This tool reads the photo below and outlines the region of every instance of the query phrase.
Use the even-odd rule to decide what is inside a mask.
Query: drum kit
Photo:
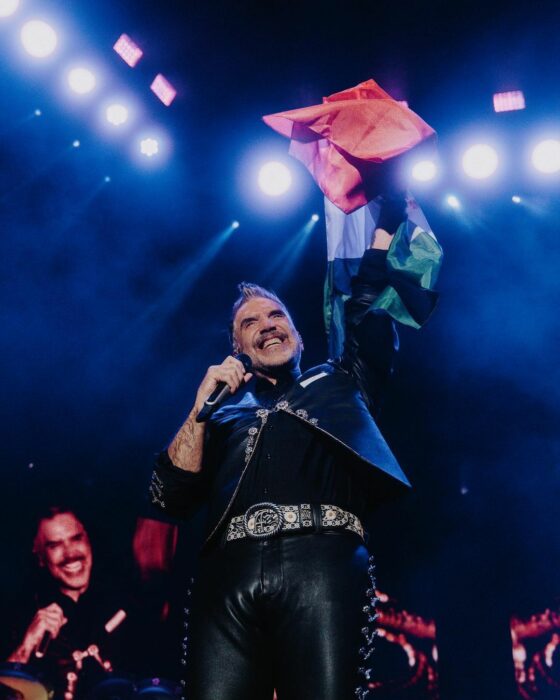
[[[76,691],[78,675],[70,671],[67,689],[63,696],[57,697],[51,684],[28,664],[12,663],[7,662],[0,665],[0,700],[64,700],[71,695],[76,700],[148,700],[152,698],[157,700],[176,699],[181,696],[181,689],[178,683],[158,677],[138,680],[109,671],[105,672],[105,677],[84,695]]]

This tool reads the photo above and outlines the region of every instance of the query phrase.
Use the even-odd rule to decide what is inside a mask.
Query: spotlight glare
[[[119,126],[125,123],[128,119],[128,109],[122,104],[115,103],[108,106],[106,110],[106,117],[107,121],[115,126]]]
[[[0,17],[7,17],[15,13],[19,5],[19,0],[0,0]]]
[[[422,182],[426,182],[430,181],[434,179],[437,173],[437,169],[436,165],[433,161],[429,160],[418,161],[413,167],[412,170],[412,177],[416,180]]]
[[[148,138],[142,139],[140,143],[140,152],[147,157],[151,158],[159,152],[159,145],[157,140],[153,138],[149,137]]]
[[[105,176],[104,178],[104,182],[107,183],[111,182],[111,177],[109,176]]]
[[[318,214],[314,213],[311,217],[311,221],[316,223],[317,222],[318,222],[320,218]]]
[[[96,82],[95,75],[87,68],[79,67],[81,68],[75,68],[70,71],[68,75],[68,84],[73,91],[79,94],[86,94],[90,92],[95,88]]]
[[[496,170],[498,166],[498,156],[495,150],[490,146],[486,144],[476,144],[467,149],[463,157],[462,163],[465,173],[470,177],[474,179],[485,179],[491,176]]]
[[[79,148],[81,144],[79,140],[78,141],[77,139],[73,141],[72,146],[75,148]]]
[[[233,220],[231,224],[231,228],[235,230],[239,228],[240,226],[240,222],[236,220]]]
[[[521,203],[522,200],[520,196],[518,195],[513,195],[512,198],[511,197],[513,203],[517,204]]]
[[[52,27],[47,23],[41,20],[30,20],[22,26],[20,37],[24,48],[32,57],[43,58],[48,56],[55,50],[58,41],[56,33]]]
[[[262,191],[269,196],[275,197],[280,196],[287,192],[291,185],[292,181],[292,177],[289,169],[283,163],[276,161],[271,161],[262,166],[258,175],[258,183]]]
[[[546,174],[553,174],[560,171],[560,141],[553,139],[546,139],[537,144],[532,153],[532,162],[535,168],[539,171]]]
[[[446,199],[446,203],[452,208],[456,210],[460,209],[461,205],[459,199],[454,195],[448,195]]]
[[[34,111],[34,115],[37,117],[41,116],[42,115],[42,111],[39,109],[35,109]]]

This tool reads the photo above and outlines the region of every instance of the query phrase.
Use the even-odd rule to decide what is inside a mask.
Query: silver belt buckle
[[[275,504],[267,502],[263,502],[252,506],[247,510],[243,518],[243,525],[245,533],[250,538],[258,539],[276,535],[281,529],[283,522],[283,517],[281,509]]]

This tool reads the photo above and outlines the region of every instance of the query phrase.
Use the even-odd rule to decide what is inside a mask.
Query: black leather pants
[[[367,551],[358,536],[339,532],[322,532],[313,534],[280,536],[264,540],[240,540],[218,547],[203,555],[192,595],[192,607],[188,618],[185,663],[185,700],[272,700],[274,688],[280,700],[354,700],[363,697],[357,687],[367,687],[358,669],[367,665],[368,641],[374,627],[367,622],[372,613],[367,607],[372,593],[372,567]]]

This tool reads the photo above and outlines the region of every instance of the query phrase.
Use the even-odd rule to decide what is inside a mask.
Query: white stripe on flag
[[[372,234],[375,229],[380,210],[380,205],[377,198],[350,214],[346,214],[325,197],[325,214],[327,238],[327,250],[328,262],[337,259],[359,259],[370,245]],[[407,192],[408,205],[406,212],[409,220],[422,230],[433,236],[431,229],[421,209],[412,196]],[[413,238],[421,232],[415,230]]]

